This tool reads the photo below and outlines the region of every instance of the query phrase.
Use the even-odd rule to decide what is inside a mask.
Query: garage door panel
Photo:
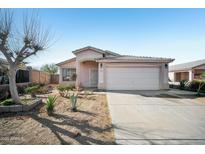
[[[159,68],[118,68],[110,67],[108,68],[107,69],[107,76],[106,74],[107,81],[106,85],[108,90],[158,90],[159,88]]]

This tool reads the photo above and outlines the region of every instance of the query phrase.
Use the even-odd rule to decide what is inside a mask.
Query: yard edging
[[[11,112],[24,112],[28,111],[32,109],[41,103],[42,103],[42,99],[38,99],[37,101],[33,101],[33,103],[29,105],[18,105],[4,106],[0,106],[0,113]]]

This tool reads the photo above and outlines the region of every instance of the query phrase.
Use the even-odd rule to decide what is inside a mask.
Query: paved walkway
[[[205,144],[205,103],[193,102],[195,101],[191,99],[177,98],[170,96],[162,97],[158,97],[161,92],[157,91],[127,91],[121,92],[107,92],[108,103],[112,119],[115,130],[116,143],[119,144]]]

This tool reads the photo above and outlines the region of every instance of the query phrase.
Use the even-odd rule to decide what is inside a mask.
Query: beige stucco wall
[[[81,73],[80,78],[80,83],[82,87],[89,87],[91,86],[90,81],[90,73],[91,69],[98,69],[98,64],[96,62],[92,61],[87,61],[85,62],[81,62],[80,65],[80,75]]]
[[[97,58],[103,57],[102,56],[102,54],[92,50],[85,50],[87,51],[83,51],[76,54],[76,61],[79,62],[93,60]]]
[[[62,84],[67,84],[67,85],[71,84],[75,84],[75,81],[63,81],[62,78],[62,69],[65,68],[76,68],[76,61],[70,61],[72,62],[68,62],[59,66],[59,72],[60,70],[59,79],[59,83]]]
[[[173,82],[175,81],[174,72],[169,72],[168,75],[170,80]]]
[[[84,66],[83,65],[82,66],[83,62],[90,61],[95,61],[96,58],[98,58],[102,57],[102,54],[94,51],[92,50],[85,50],[87,51],[83,51],[76,54],[76,66],[77,78],[76,85],[77,87],[82,86],[89,86],[89,81],[88,77],[89,71],[89,67],[93,68],[93,67],[97,68],[97,65],[95,65],[91,64],[91,63]]]
[[[160,69],[160,83],[159,81],[160,85],[160,89],[162,90],[167,89],[169,89],[168,78],[168,66],[166,69],[165,64],[161,64]]]

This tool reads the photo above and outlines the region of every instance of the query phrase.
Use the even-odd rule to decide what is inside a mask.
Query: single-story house
[[[169,71],[169,79],[173,82],[179,82],[183,80],[191,81],[195,79],[199,79],[202,72],[205,72],[205,59],[201,60],[199,60],[186,63],[174,65],[172,66],[170,66]]]
[[[57,65],[60,69],[59,84],[67,84],[74,83],[78,87],[97,87],[98,89],[111,90],[153,90],[168,89],[168,71],[169,63],[175,59],[167,58],[146,57],[134,56],[122,55],[106,50],[99,49],[94,47],[89,46],[79,49],[72,52],[75,56],[75,57],[59,63]],[[75,81],[72,77],[75,73],[77,77]]]

